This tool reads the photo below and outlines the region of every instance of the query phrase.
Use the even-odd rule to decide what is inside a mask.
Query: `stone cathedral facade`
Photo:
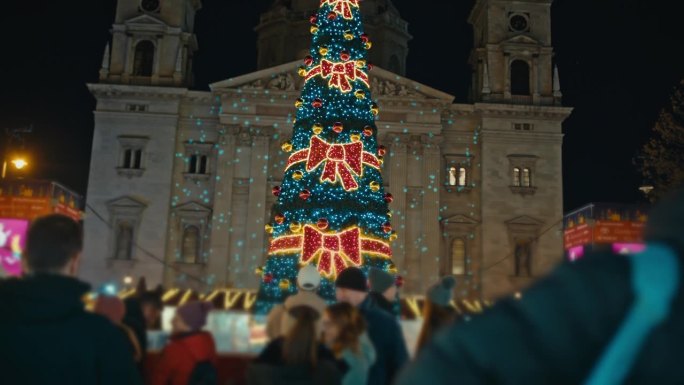
[[[310,42],[308,15],[318,7],[319,0],[278,0],[262,17],[258,27],[258,71],[212,84],[209,91],[192,91],[192,59],[198,45],[192,25],[201,0],[119,0],[110,44],[106,47],[99,83],[88,85],[97,102],[85,225],[84,278],[98,284],[145,276],[148,282],[204,290],[223,287],[257,289],[259,277],[253,271],[265,262],[268,237],[263,227],[271,219],[272,188],[280,184],[287,156],[280,144],[291,136],[294,105],[304,81],[296,74]],[[406,294],[421,294],[442,275],[456,274],[458,297],[488,299],[516,291],[544,273],[562,258],[562,123],[572,111],[562,106],[558,73],[554,69],[550,21],[551,0],[478,0],[469,18],[474,30],[472,104],[454,104],[455,97],[404,77],[409,40],[408,26],[390,0],[366,0],[361,4],[366,28],[376,44],[370,54],[377,67],[371,72],[373,96],[381,107],[378,117],[379,141],[388,148],[383,167],[385,186],[394,196],[392,221],[399,237],[393,244],[393,257],[404,280]]]

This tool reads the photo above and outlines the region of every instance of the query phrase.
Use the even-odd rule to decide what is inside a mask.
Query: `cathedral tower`
[[[468,20],[474,27],[474,49],[471,56],[471,64],[473,71],[472,95],[475,102],[501,102],[509,104],[559,105],[561,96],[557,73],[553,66],[553,51],[551,35],[551,7],[553,0],[532,0],[514,1],[492,0],[478,0]]]
[[[101,83],[144,85],[154,85],[184,87],[192,84],[192,57],[197,48],[197,40],[193,32],[195,13],[201,6],[200,0],[118,0],[115,20],[112,30],[111,46],[108,44],[105,50],[100,76]]]
[[[267,12],[261,15],[260,23],[256,28],[258,36],[258,69],[263,69],[305,58],[308,53],[311,40],[310,27],[307,17],[319,8],[320,0],[276,0]],[[365,30],[371,37],[374,42],[373,48],[369,53],[369,61],[383,68],[400,75],[405,75],[408,50],[408,43],[412,38],[408,31],[408,23],[401,18],[398,11],[390,0],[366,0],[361,2],[361,9],[364,20]]]

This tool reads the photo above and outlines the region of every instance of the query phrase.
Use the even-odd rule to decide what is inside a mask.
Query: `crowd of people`
[[[625,258],[598,253],[574,263],[565,263],[518,298],[503,299],[484,314],[460,320],[451,304],[455,283],[454,277],[443,277],[428,290],[415,358],[411,361],[397,314],[398,291],[392,274],[372,268],[367,276],[360,268],[348,267],[335,280],[336,303],[328,304],[316,294],[322,279],[314,266],[303,266],[297,277],[298,292],[270,311],[265,328],[270,341],[247,368],[246,384],[339,384],[343,385],[482,384],[684,384],[684,372],[675,353],[684,337],[684,297],[680,282],[684,266],[684,191],[663,200],[652,210],[645,230],[646,252]],[[203,385],[218,384],[219,361],[213,336],[204,330],[211,304],[193,300],[177,308],[172,323],[172,333],[152,373],[145,376],[146,330],[159,327],[162,304],[159,291],[144,291],[124,301],[114,296],[100,295],[88,311],[83,302],[91,287],[76,278],[82,251],[81,225],[62,215],[52,215],[35,220],[28,231],[24,259],[24,277],[0,281],[0,379],[3,384]]]

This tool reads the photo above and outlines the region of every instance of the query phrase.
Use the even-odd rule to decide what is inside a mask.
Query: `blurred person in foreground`
[[[394,276],[383,270],[376,268],[371,268],[368,275],[369,291],[369,296],[374,302],[376,306],[394,316],[396,316],[395,311],[395,303],[397,302],[398,294],[398,289],[396,285],[396,280]]]
[[[376,353],[376,361],[370,368],[368,383],[375,385],[391,385],[399,371],[408,360],[408,353],[401,328],[396,318],[375,305],[373,301],[368,295],[368,281],[362,270],[356,267],[349,267],[341,272],[335,281],[336,289],[336,297],[338,301],[348,303],[357,308],[363,316],[367,325],[367,332]]]
[[[120,298],[113,296],[99,295],[94,306],[93,312],[103,316],[110,320],[114,325],[118,327],[128,343],[130,353],[136,363],[139,364],[143,358],[143,353],[141,349],[141,345],[133,330],[123,322],[126,310],[125,304]]]
[[[266,331],[270,341],[286,335],[295,322],[287,310],[299,306],[308,306],[314,309],[320,315],[326,307],[326,302],[316,293],[321,283],[321,277],[316,266],[309,264],[300,269],[297,276],[297,282],[298,292],[286,298],[283,304],[277,304],[272,308],[267,317],[267,324]],[[316,335],[320,335],[320,316],[316,323]]]
[[[448,328],[422,350],[415,363],[401,375],[398,385],[424,383],[432,385],[449,384],[588,384],[595,385],[630,384],[684,384],[684,370],[679,353],[684,336],[684,292],[681,285],[684,269],[684,190],[680,190],[662,201],[651,210],[644,232],[647,247],[643,253],[627,256],[604,253],[591,254],[574,263],[565,263],[524,293],[521,300],[510,299],[502,300],[484,314]]]
[[[25,276],[0,282],[0,365],[1,383],[9,385],[94,385],[134,385],[141,384],[140,376],[134,365],[125,337],[117,327],[104,317],[86,311],[83,299],[90,291],[89,285],[76,279],[82,248],[82,236],[80,225],[68,217],[60,215],[50,215],[35,220],[28,230],[26,248],[22,260]]]
[[[287,332],[282,336],[271,341],[248,368],[247,377],[247,385],[298,385],[302,384],[329,385],[341,384],[341,375],[348,369],[343,362],[337,360],[329,349],[318,339],[317,324],[322,315],[315,308],[305,305],[291,307],[286,310],[294,322]]]
[[[359,311],[351,304],[342,302],[332,305],[325,310],[323,316],[323,341],[333,353],[337,359],[343,361],[348,367],[342,380],[342,385],[364,385],[368,383],[368,376],[370,368],[375,360],[375,351],[371,342],[365,332],[366,328],[365,321]]]
[[[453,292],[456,282],[454,277],[450,276],[446,276],[428,290],[426,298],[423,307],[423,323],[417,344],[416,352],[418,352],[432,340],[433,336],[441,330],[455,321],[456,317],[456,313],[455,308],[450,305],[453,297]]]
[[[154,371],[152,385],[173,385],[218,384],[218,373],[217,369],[218,359],[214,338],[211,333],[203,330],[206,324],[209,313],[212,309],[212,304],[208,302],[192,301],[179,307],[172,321],[172,332],[168,345],[164,348],[160,361]]]

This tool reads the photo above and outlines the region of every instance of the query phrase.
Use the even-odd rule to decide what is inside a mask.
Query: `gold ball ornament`
[[[267,224],[264,226],[266,233],[271,234],[272,234],[274,230],[272,225],[268,224]]]
[[[311,35],[312,34],[316,34],[319,30],[319,29],[317,25],[312,25],[310,28]]]
[[[295,103],[295,107],[297,108],[301,108],[303,106],[304,102],[304,100],[300,98],[296,99]]]
[[[374,115],[378,115],[379,111],[379,106],[375,103],[373,103],[371,107],[371,111],[373,114]]]
[[[370,50],[372,47],[372,43],[373,42],[369,41],[365,43],[364,46],[366,50]]]
[[[319,48],[319,52],[322,56],[326,56],[328,54],[329,50],[327,46],[322,46]]]
[[[397,233],[395,232],[397,231],[393,231],[390,233],[389,240],[391,241],[395,241],[398,237]]]
[[[379,182],[375,181],[373,181],[369,184],[370,190],[374,192],[378,192],[380,190],[380,186]]]
[[[257,266],[259,267],[255,268],[255,274],[260,276],[263,275],[263,266]]]
[[[350,135],[350,138],[352,142],[356,142],[360,141],[361,137],[359,134],[354,134]]]
[[[300,66],[298,70],[298,72],[299,76],[304,77],[306,76],[307,72],[306,68],[304,66]]]
[[[287,141],[283,143],[282,143],[281,147],[282,151],[286,152],[290,152],[293,150],[293,146],[291,142],[292,141]]]
[[[356,67],[358,68],[362,68],[366,66],[367,62],[366,60],[361,59],[356,61]]]
[[[361,100],[365,99],[366,95],[365,91],[361,90],[357,90],[356,92],[355,90],[355,95],[357,99]]]
[[[279,284],[279,288],[283,291],[285,291],[289,289],[290,287],[290,281],[287,279],[282,279]]]
[[[323,130],[323,125],[319,123],[315,123],[312,127],[312,131],[315,135],[319,135]]]
[[[344,38],[347,40],[353,40],[354,38],[354,36],[352,32],[348,30],[344,32]]]
[[[292,178],[296,181],[300,181],[303,177],[303,172],[301,171],[295,171],[292,176]]]
[[[295,233],[299,233],[302,229],[302,225],[300,223],[296,222],[292,222],[289,227],[291,232]]]

